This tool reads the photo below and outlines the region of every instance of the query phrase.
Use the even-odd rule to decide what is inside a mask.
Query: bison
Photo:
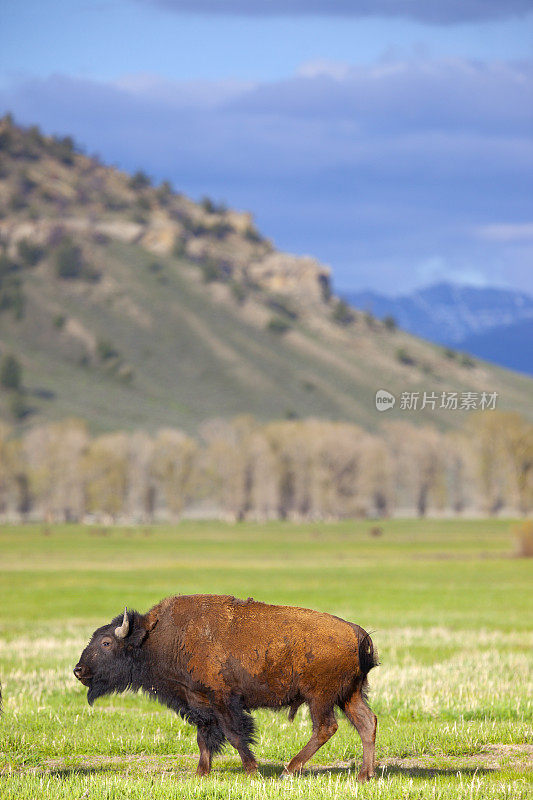
[[[363,761],[358,777],[362,782],[373,776],[377,719],[366,703],[367,674],[378,662],[370,636],[359,626],[332,615],[302,608],[270,605],[249,598],[245,601],[230,596],[192,595],[166,598],[145,614],[126,610],[110,623],[96,630],[74,669],[75,677],[88,688],[87,699],[91,706],[98,697],[115,692],[140,689],[174,711],[197,728],[197,740],[200,752],[197,774],[202,776],[210,773],[212,756],[220,751],[227,740],[238,752],[246,772],[255,773],[257,764],[251,749],[254,739],[254,725],[250,711],[259,708],[289,708],[289,719],[293,719],[300,705],[307,702],[312,722],[312,734],[307,744],[285,767],[285,774],[299,772],[303,766],[336,731],[335,707],[340,708],[359,733],[363,746]]]

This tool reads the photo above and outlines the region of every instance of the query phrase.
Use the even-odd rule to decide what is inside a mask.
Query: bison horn
[[[121,639],[125,638],[128,634],[129,630],[129,621],[127,613],[127,606],[124,612],[124,616],[122,624],[119,627],[115,628],[115,634],[116,638]]]

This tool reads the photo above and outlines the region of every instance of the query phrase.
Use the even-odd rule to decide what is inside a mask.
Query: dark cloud
[[[357,18],[362,17],[394,17],[405,18],[431,24],[450,24],[493,19],[502,19],[525,14],[532,11],[530,0],[440,0],[366,0],[140,0],[140,2],[165,8],[175,12],[251,16],[308,16],[315,15]]]
[[[385,62],[365,68],[339,65],[306,65],[301,75],[276,83],[255,85],[175,83],[137,75],[112,85],[58,76],[45,80],[26,81],[0,93],[0,103],[24,123],[40,123],[47,132],[69,133],[106,160],[132,170],[141,167],[160,179],[171,178],[177,188],[198,198],[205,193],[256,213],[260,228],[283,249],[314,254],[333,265],[339,285],[411,288],[437,269],[454,275],[480,273],[490,282],[507,281],[533,292],[533,277],[530,269],[533,241],[523,224],[533,220],[531,173],[533,146],[530,136],[533,64],[474,63],[462,60]],[[506,236],[480,235],[494,230],[506,230]],[[519,230],[519,240],[507,234]]]

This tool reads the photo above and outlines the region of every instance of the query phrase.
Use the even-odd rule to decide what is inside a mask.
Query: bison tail
[[[358,649],[359,666],[362,677],[366,677],[371,669],[379,665],[379,661],[377,652],[374,648],[372,640],[369,634],[363,631],[363,635],[359,638]]]

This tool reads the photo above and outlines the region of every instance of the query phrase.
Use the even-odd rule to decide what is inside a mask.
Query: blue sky
[[[23,124],[38,123],[47,132],[73,134],[84,148],[126,169],[143,168],[157,180],[170,177],[176,188],[196,198],[206,194],[254,212],[260,229],[282,249],[315,255],[332,266],[335,284],[340,289],[368,287],[396,294],[441,279],[512,286],[533,293],[532,123],[533,119],[533,19],[524,0],[246,0],[25,0],[4,0],[0,20],[0,109],[12,111]]]

